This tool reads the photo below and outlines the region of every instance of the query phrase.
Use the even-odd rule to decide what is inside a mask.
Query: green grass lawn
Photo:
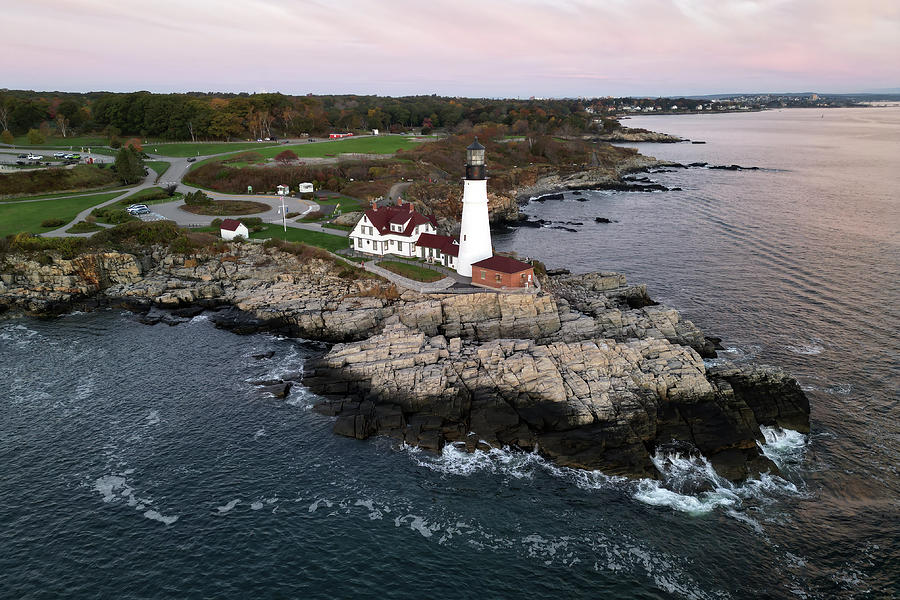
[[[351,231],[355,228],[353,227],[355,226],[341,225],[330,223],[326,223],[322,225],[325,228],[335,229],[336,230]]]
[[[370,203],[356,198],[351,198],[346,196],[342,196],[337,198],[315,198],[314,201],[321,206],[333,206],[340,205],[340,210],[344,213],[370,209]]]
[[[72,198],[65,198],[40,202],[6,204],[0,205],[0,237],[21,232],[39,233],[51,230],[56,228],[45,228],[40,225],[45,219],[56,218],[62,219],[66,223],[72,221],[79,212],[85,209],[115,198],[121,192],[112,192]]]
[[[144,161],[145,166],[151,169],[156,172],[158,178],[162,176],[166,172],[170,166],[170,163],[163,161]]]
[[[436,271],[415,265],[405,263],[396,261],[383,260],[375,264],[392,272],[416,281],[425,282],[431,282],[443,279],[445,275]]]
[[[409,150],[424,142],[416,141],[407,136],[380,136],[372,137],[348,138],[334,141],[272,146],[265,147],[258,143],[253,146],[255,151],[265,158],[272,158],[288,148],[301,158],[319,158],[347,153],[376,154],[392,154],[399,150]],[[191,169],[210,162],[219,161],[224,157],[214,157],[194,163]]]
[[[347,138],[335,141],[285,145],[274,148],[267,148],[259,151],[264,157],[273,157],[288,148],[301,158],[308,157],[322,157],[350,153],[377,154],[392,154],[399,150],[409,150],[424,142],[414,141],[410,137],[398,136],[379,136],[373,137]]]
[[[212,155],[252,149],[256,150],[272,146],[278,143],[266,142],[211,142],[209,143],[189,143],[145,144],[143,149],[146,153],[174,157],[183,157]]]
[[[349,247],[349,243],[346,237],[313,231],[288,227],[286,233],[281,226],[271,224],[267,224],[264,230],[250,234],[250,238],[259,239],[274,238],[294,242],[301,242],[312,246],[316,246],[333,252],[342,249]]]
[[[13,145],[18,146],[54,148],[68,148],[72,147],[77,150],[83,147],[107,146],[108,142],[107,138],[102,136],[77,136],[64,138],[55,136],[48,138],[44,144],[34,145],[28,143],[27,135],[16,136]]]
[[[117,204],[124,206],[128,206],[134,204],[142,204],[151,205],[179,201],[183,199],[183,193],[175,193],[172,197],[164,196],[165,190],[159,187],[150,187],[124,198]]]
[[[17,202],[23,200],[42,200],[55,199],[80,194],[90,194],[97,193],[101,191],[117,191],[121,193],[133,186],[127,186],[129,187],[98,188],[83,190],[31,196],[18,196],[6,198],[0,198],[0,203],[9,202]]]

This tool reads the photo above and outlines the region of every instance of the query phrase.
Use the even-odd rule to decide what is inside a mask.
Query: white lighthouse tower
[[[463,205],[457,265],[457,271],[461,276],[472,277],[472,264],[493,256],[488,210],[485,170],[485,148],[476,139],[466,150],[467,159],[464,186]]]

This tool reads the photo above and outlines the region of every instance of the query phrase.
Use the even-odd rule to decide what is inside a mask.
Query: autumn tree
[[[283,151],[275,156],[275,161],[283,165],[286,165],[295,161],[298,159],[298,155],[289,149],[288,149]]]
[[[142,152],[143,148],[140,139],[136,138],[131,138],[124,143],[125,147],[129,147],[138,152]]]
[[[12,133],[8,129],[4,129],[0,135],[0,139],[4,143],[8,145],[12,145],[14,143],[15,139]]]

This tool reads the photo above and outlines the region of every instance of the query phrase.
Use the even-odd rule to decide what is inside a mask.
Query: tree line
[[[336,131],[362,131],[377,129],[383,132],[402,132],[415,128],[427,134],[434,129],[462,131],[477,125],[489,124],[506,125],[513,134],[537,130],[548,133],[578,133],[591,128],[591,116],[583,111],[589,101],[571,99],[551,100],[483,99],[424,96],[392,97],[344,95],[318,96],[294,96],[277,93],[243,94],[200,93],[156,94],[144,91],[129,93],[54,93],[0,90],[0,132],[22,135],[31,130],[60,137],[98,133],[109,137],[130,136],[177,141],[252,139],[281,136],[321,135]]]

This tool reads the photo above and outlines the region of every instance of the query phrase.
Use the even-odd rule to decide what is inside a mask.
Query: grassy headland
[[[54,229],[73,220],[78,213],[85,209],[107,201],[117,196],[122,192],[111,192],[106,193],[67,198],[53,199],[34,202],[6,203],[0,205],[0,237],[22,232],[41,233]],[[58,226],[41,227],[41,223],[49,219],[62,220]]]

